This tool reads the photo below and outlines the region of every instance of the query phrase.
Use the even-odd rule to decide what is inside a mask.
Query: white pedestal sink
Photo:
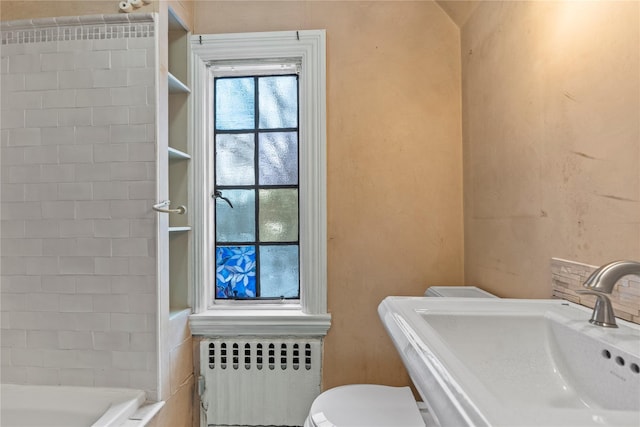
[[[591,309],[561,300],[526,300],[404,297],[388,297],[380,305],[378,311],[415,385],[435,419],[442,427],[483,426],[640,426],[640,326],[620,320],[618,329],[609,329],[589,324]]]

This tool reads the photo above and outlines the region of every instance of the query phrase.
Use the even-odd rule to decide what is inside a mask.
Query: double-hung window
[[[276,334],[325,335],[331,319],[326,310],[326,168],[325,93],[325,31],[286,32],[194,36],[192,40],[192,119],[194,252],[192,271],[194,315],[190,319],[194,334]]]

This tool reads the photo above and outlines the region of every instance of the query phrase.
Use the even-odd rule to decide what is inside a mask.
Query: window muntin
[[[299,81],[298,74],[214,76],[214,173],[216,201],[215,218],[215,257],[216,273],[214,299],[219,300],[237,299],[268,300],[296,300],[300,299],[299,198]]]

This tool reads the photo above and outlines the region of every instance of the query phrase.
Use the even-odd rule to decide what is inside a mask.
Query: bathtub
[[[3,384],[0,387],[0,427],[115,427],[124,424],[131,425],[128,420],[145,401],[145,391],[129,389],[59,386],[46,386]]]

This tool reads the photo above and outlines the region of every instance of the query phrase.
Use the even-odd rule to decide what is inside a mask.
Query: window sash
[[[295,302],[299,303],[301,290],[299,273],[300,261],[299,253],[300,243],[299,218],[299,188],[297,179],[295,184],[272,185],[262,184],[259,178],[261,173],[260,160],[260,135],[279,132],[296,132],[296,160],[297,176],[299,176],[299,147],[301,143],[299,136],[299,84],[297,76],[299,63],[263,63],[254,61],[253,63],[232,64],[224,65],[227,69],[223,70],[215,62],[208,65],[212,68],[214,79],[212,83],[214,90],[213,131],[214,158],[212,166],[214,170],[214,191],[233,190],[247,190],[253,192],[253,240],[236,241],[220,240],[217,232],[215,238],[215,256],[216,276],[212,281],[212,305],[222,301]],[[291,70],[295,70],[295,83],[296,121],[297,127],[275,128],[260,128],[261,112],[259,79],[274,76],[292,76]],[[295,189],[298,201],[296,208],[296,231],[297,239],[286,241],[266,241],[260,232],[261,190],[272,190],[275,189]],[[220,80],[230,78],[252,79],[253,83],[253,128],[219,129],[215,119],[217,113],[216,108],[218,101],[216,89]],[[225,247],[253,247],[255,264],[252,277],[248,279],[249,283],[253,282],[255,287],[255,296],[232,296],[222,297],[218,295],[218,251]],[[218,135],[249,134],[253,140],[253,185],[220,184],[218,169]],[[262,252],[271,246],[296,246],[297,255],[295,269],[297,275],[296,296],[269,297],[264,294],[262,275],[263,263]],[[214,208],[214,224],[219,224],[219,209]],[[235,211],[229,211],[227,215],[233,215]],[[233,76],[229,77],[229,72],[234,72]]]

